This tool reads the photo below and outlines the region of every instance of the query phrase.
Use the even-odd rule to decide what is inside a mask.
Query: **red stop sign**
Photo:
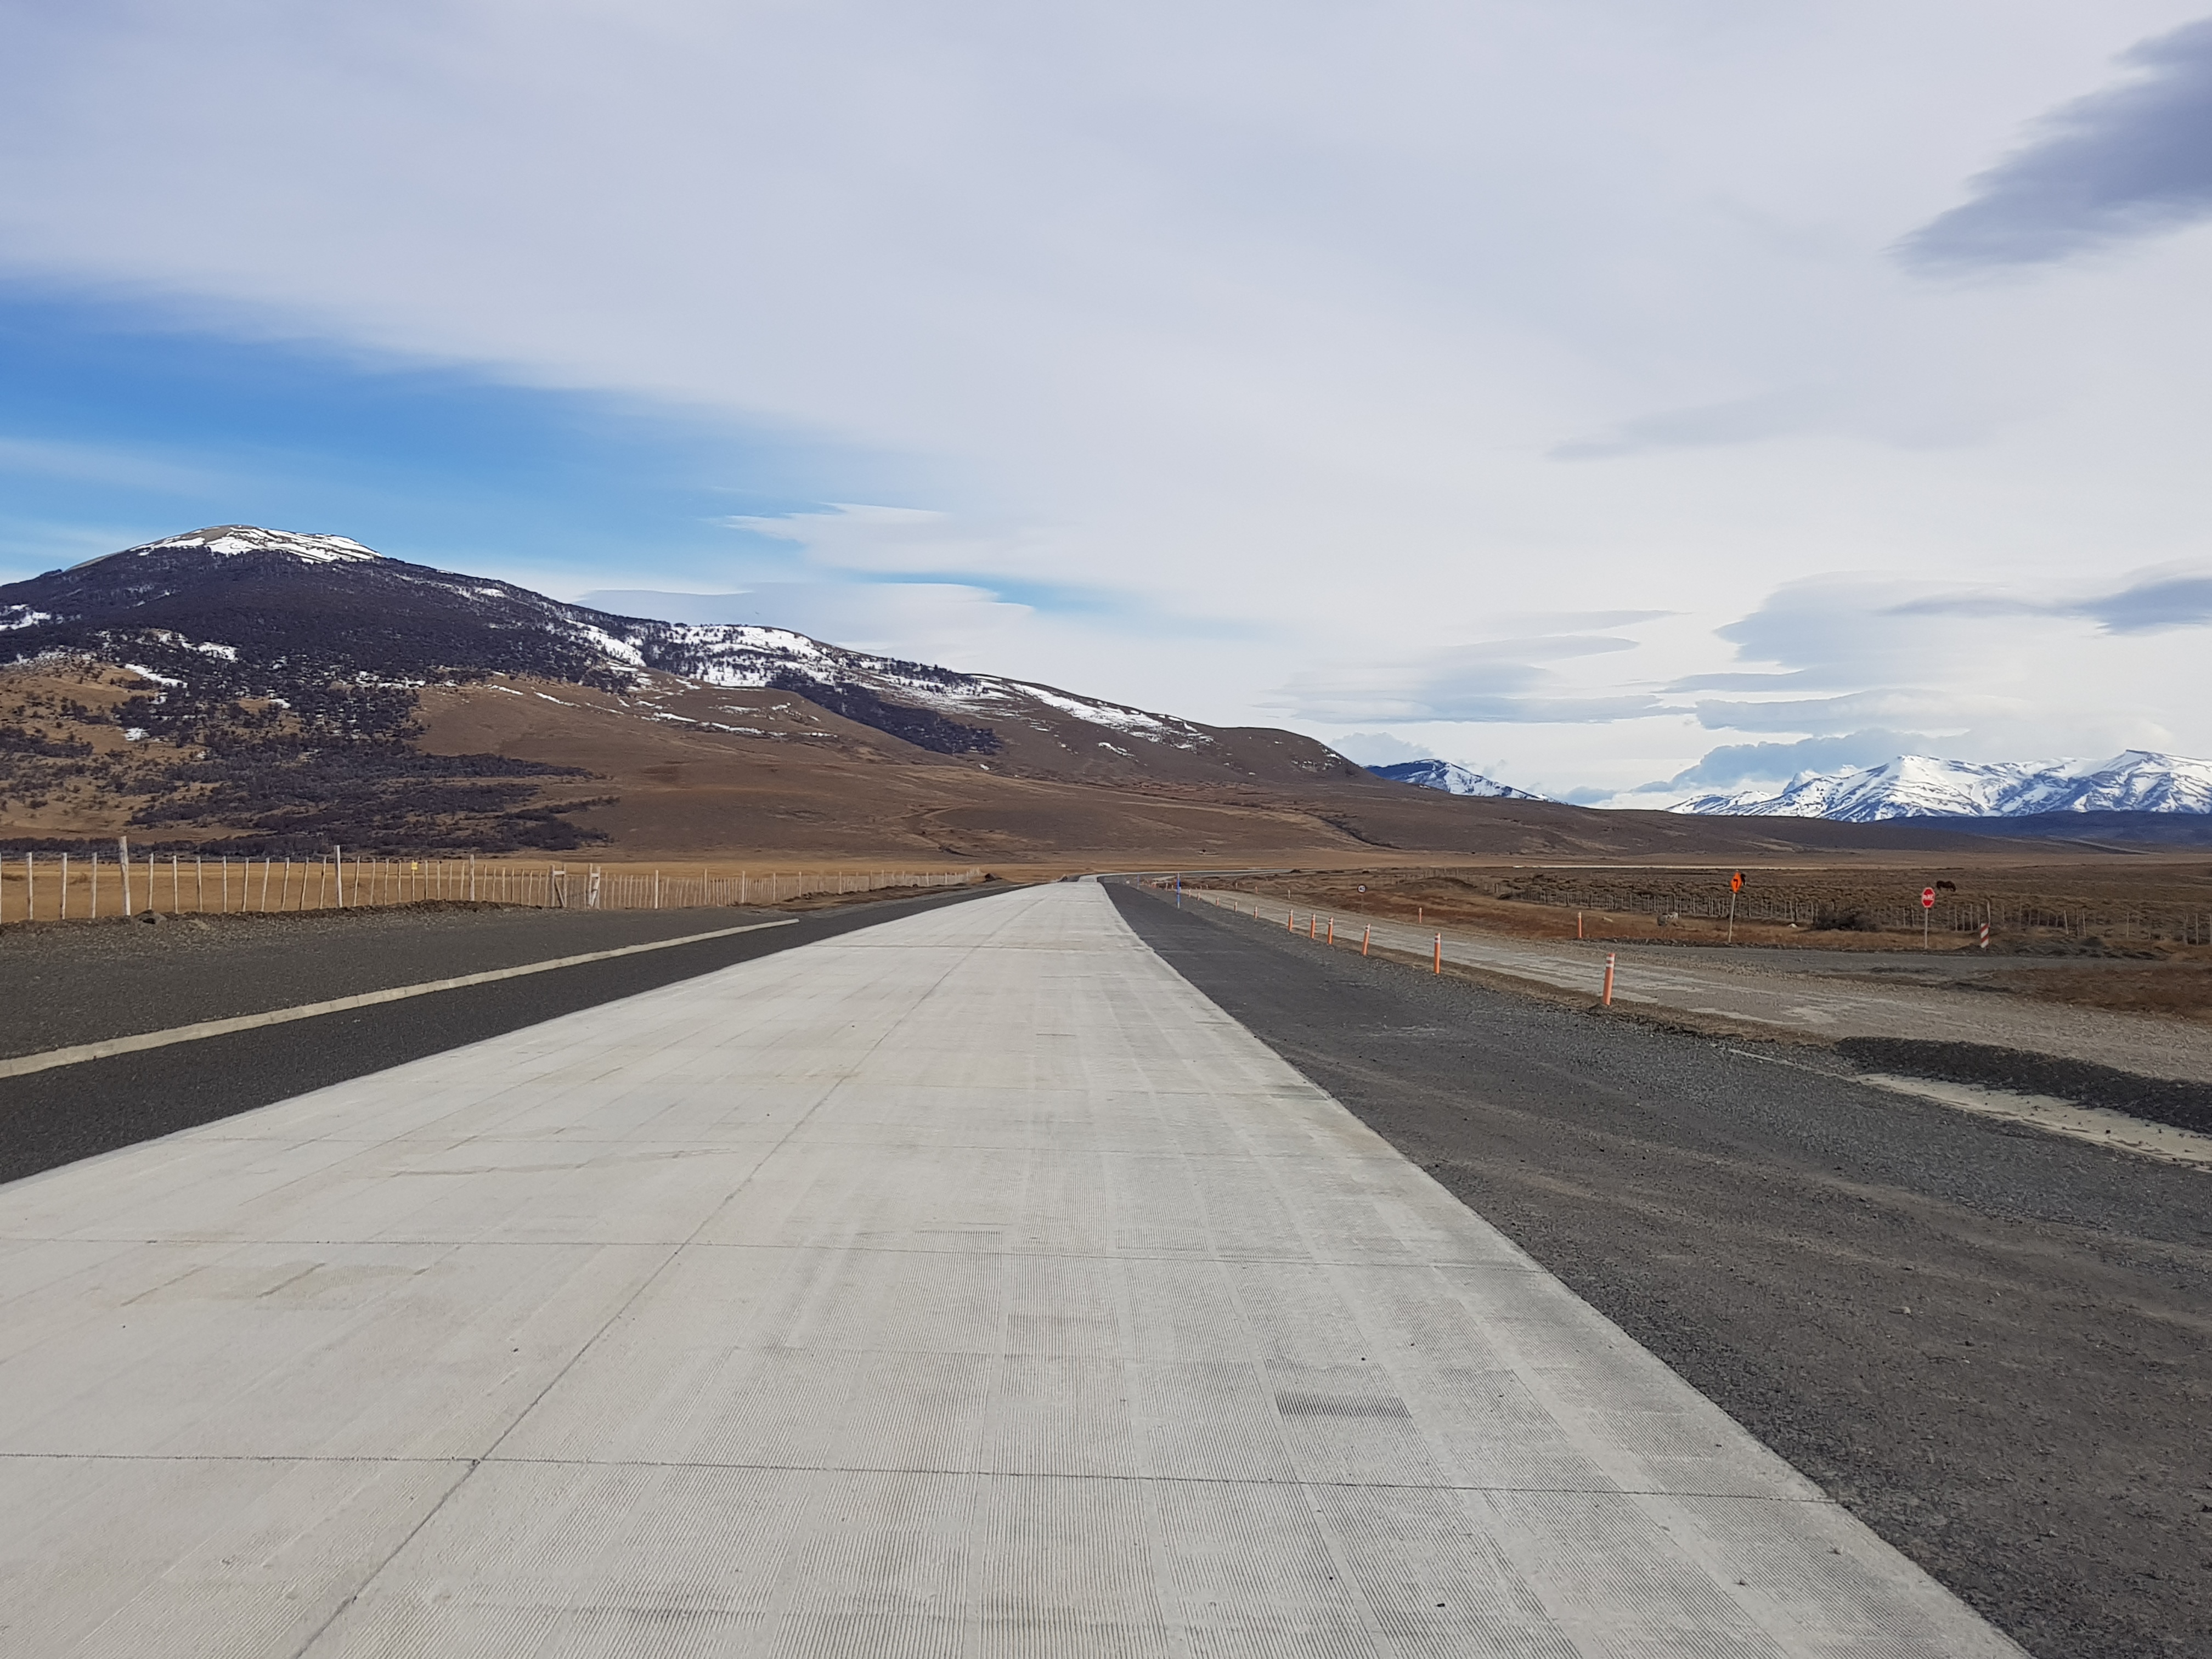
[[[1932,887],[1923,888],[1921,896],[1921,902],[1924,908],[1932,908],[1936,902],[1936,890]]]

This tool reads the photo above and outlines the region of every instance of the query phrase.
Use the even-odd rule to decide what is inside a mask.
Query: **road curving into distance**
[[[1116,884],[1113,897],[1129,924],[1192,983],[1893,1544],[2042,1659],[2203,1653],[2212,1613],[2212,1174],[2110,1152],[1766,1060],[1759,1042],[1657,1030],[1315,945],[1283,928]]]

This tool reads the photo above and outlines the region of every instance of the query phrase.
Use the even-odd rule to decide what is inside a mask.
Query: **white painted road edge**
[[[0,1647],[46,1659],[385,1659],[385,1656],[976,1659],[2020,1659],[2019,1650],[1192,988],[1134,935],[1096,884],[1056,884],[884,922],[501,1036],[0,1188]]]
[[[755,923],[370,992],[100,1041],[0,1060],[0,1079],[129,1053],[137,1052],[447,991],[789,925],[799,918],[790,917]]]

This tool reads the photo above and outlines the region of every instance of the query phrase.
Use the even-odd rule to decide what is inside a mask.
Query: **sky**
[[[1291,726],[1372,763],[1433,753],[1559,799],[1653,805],[1922,751],[1978,761],[2212,750],[2212,21],[2206,1],[1222,0],[1094,7],[807,0],[398,0],[343,9],[252,0],[0,0],[0,580],[205,524],[248,522],[350,536],[386,553],[650,614],[779,623],[850,645],[1047,682],[1217,723]]]

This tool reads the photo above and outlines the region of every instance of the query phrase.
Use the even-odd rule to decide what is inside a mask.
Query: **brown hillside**
[[[1988,838],[1808,821],[1691,818],[1661,813],[1605,813],[1548,803],[1454,797],[1373,778],[1306,738],[1267,729],[1203,728],[1214,741],[1201,753],[1133,740],[1103,758],[1087,722],[995,721],[1005,750],[988,759],[931,753],[786,695],[656,680],[649,696],[628,697],[563,684],[501,680],[423,693],[424,746],[438,753],[487,752],[588,769],[613,802],[580,816],[623,857],[801,850],[829,856],[904,854],[996,861],[1069,858],[1167,863],[1297,863],[1389,854],[1656,860],[1847,853],[1875,856],[1939,841],[1986,853]]]
[[[422,689],[415,712],[421,775],[386,770],[327,813],[334,838],[373,848],[490,846],[520,823],[527,835],[550,825],[620,859],[725,854],[1111,866],[1291,866],[1452,857],[1658,862],[1842,856],[1875,861],[1936,847],[1990,855],[2004,843],[1905,825],[1604,812],[1542,802],[1455,797],[1381,780],[1294,732],[1176,724],[1147,738],[1036,701],[987,720],[999,746],[986,756],[935,752],[785,691],[715,687],[650,672],[624,692],[507,676]],[[161,690],[128,669],[84,659],[48,659],[0,672],[0,839],[48,842],[129,833],[140,842],[251,844],[271,833],[266,810],[288,774],[274,763],[214,772],[191,744],[126,735],[129,708]],[[265,740],[283,740],[297,725],[281,703],[247,702],[238,711]],[[362,829],[362,801],[374,799],[383,817],[374,838]]]

